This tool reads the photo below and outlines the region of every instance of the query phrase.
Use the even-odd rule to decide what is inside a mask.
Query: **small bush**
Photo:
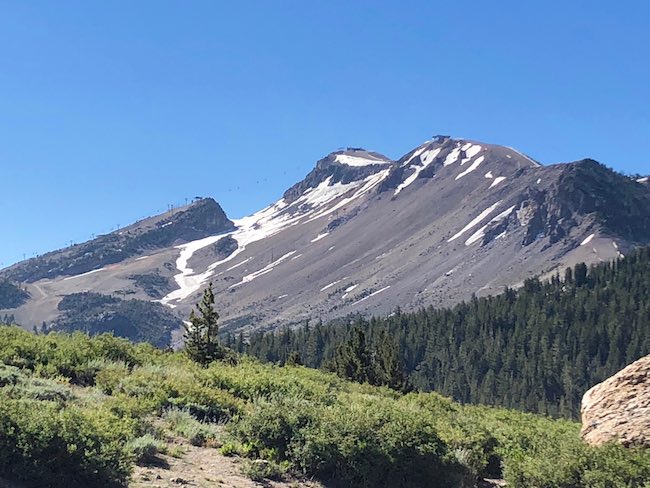
[[[18,367],[10,366],[0,363],[0,388],[9,385],[15,385],[20,379],[23,375]]]
[[[46,401],[51,401],[61,403],[65,403],[74,397],[69,387],[51,380],[38,379],[34,378],[20,383],[16,388],[14,395],[23,398]]]
[[[104,364],[102,368],[95,374],[95,385],[107,395],[111,395],[120,383],[122,381],[130,374],[130,369],[126,363],[117,361],[112,361]]]
[[[156,456],[161,453],[166,453],[167,447],[165,443],[149,434],[146,434],[142,436],[131,440],[126,444],[126,449],[133,457],[137,464],[145,465],[156,461]]]
[[[241,447],[239,444],[232,442],[226,442],[221,446],[220,451],[221,454],[228,457],[239,455],[241,452]]]
[[[166,454],[172,457],[181,459],[185,454],[187,452],[181,446],[177,445],[172,445],[167,447],[167,451]]]
[[[186,410],[170,409],[163,413],[163,418],[169,426],[170,430],[176,434],[188,439],[191,444],[197,446],[203,446],[207,445],[216,446],[218,435],[218,430],[216,425],[199,421],[195,418]]]
[[[273,480],[282,480],[287,474],[289,470],[289,463],[286,462],[282,463],[259,459],[254,460],[249,460],[243,464],[242,472],[251,479],[257,482],[261,482],[268,479]]]

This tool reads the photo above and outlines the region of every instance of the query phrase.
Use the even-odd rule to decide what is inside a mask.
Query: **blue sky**
[[[243,216],[277,199],[287,187],[301,179],[318,159],[341,146],[363,146],[396,158],[437,132],[512,146],[547,164],[592,157],[620,171],[649,173],[650,161],[646,148],[650,138],[650,65],[648,61],[650,2],[550,1],[541,2],[323,1],[126,1],[96,2],[59,0],[29,2],[0,0],[0,224],[3,231],[0,260],[3,265],[105,232],[198,195],[214,197],[232,218]]]

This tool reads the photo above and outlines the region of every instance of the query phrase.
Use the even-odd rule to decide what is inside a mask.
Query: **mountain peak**
[[[13,314],[27,325],[58,319],[58,298],[90,290],[107,295],[159,301],[181,317],[186,316],[205,283],[212,282],[226,329],[273,327],[316,317],[331,318],[357,313],[388,313],[395,307],[452,304],[473,294],[487,294],[518,283],[535,273],[548,273],[579,261],[596,262],[617,258],[636,245],[650,242],[650,191],[644,183],[616,173],[591,160],[544,166],[513,148],[462,138],[436,135],[396,160],[360,147],[341,148],[319,159],[304,179],[288,189],[280,200],[249,216],[231,222],[212,198],[203,198],[90,241],[42,256],[1,271],[0,278],[19,283],[31,296]]]
[[[326,159],[330,159],[339,164],[354,167],[361,167],[379,165],[386,165],[394,163],[389,158],[379,153],[366,150],[362,148],[348,148],[344,150],[339,150],[329,154]]]
[[[379,153],[359,148],[348,148],[335,151],[318,161],[313,169],[304,179],[287,190],[283,196],[285,203],[291,203],[301,197],[304,193],[321,185],[331,186],[337,184],[346,185],[366,179],[389,168],[395,164],[391,159]]]

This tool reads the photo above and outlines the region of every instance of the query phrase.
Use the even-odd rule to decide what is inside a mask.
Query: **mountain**
[[[498,294],[505,286],[519,286],[531,275],[547,276],[579,262],[593,263],[615,259],[637,246],[650,243],[650,189],[646,183],[616,173],[593,160],[544,166],[512,148],[438,135],[396,160],[357,147],[334,152],[322,159],[304,179],[286,191],[281,199],[249,217],[231,221],[213,199],[204,199],[96,239],[20,263],[0,271],[0,279],[29,294],[19,306],[0,311],[14,314],[18,322],[28,327],[46,322],[50,328],[62,328],[58,323],[65,317],[59,304],[65,296],[89,292],[135,302],[143,310],[160,302],[179,320],[186,317],[206,283],[213,283],[224,330],[269,329],[315,319],[327,320],[352,313],[387,314],[396,308],[411,309],[424,305],[451,305],[474,295]],[[92,314],[99,330],[107,330],[100,312]]]

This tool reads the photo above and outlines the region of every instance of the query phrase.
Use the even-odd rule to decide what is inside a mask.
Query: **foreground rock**
[[[650,447],[650,354],[631,364],[611,377],[587,391],[583,398],[581,407],[582,423],[581,437],[591,445],[600,445],[609,441],[617,441],[627,447],[636,446]]]

